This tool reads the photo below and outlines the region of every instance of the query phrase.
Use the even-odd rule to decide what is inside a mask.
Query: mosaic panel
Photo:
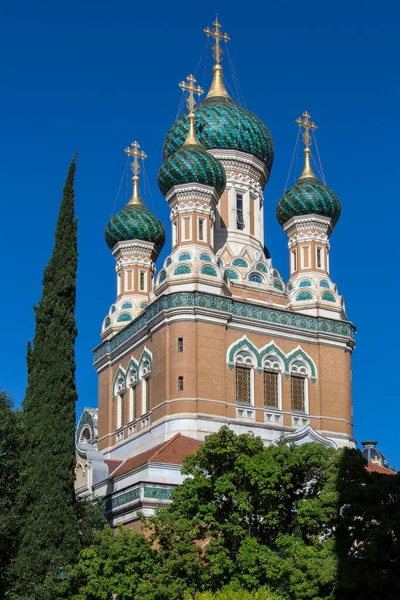
[[[132,303],[130,302],[126,302],[122,304],[121,309],[127,309],[132,308]]]
[[[322,280],[319,285],[321,286],[319,287],[330,288],[330,286],[328,282],[324,280]]]
[[[189,253],[183,253],[179,255],[178,260],[178,261],[182,261],[191,260],[192,257],[191,256]]]
[[[191,270],[189,266],[185,265],[181,265],[174,270],[174,275],[179,275],[191,273]]]
[[[172,259],[169,257],[168,257],[165,263],[166,268],[167,267],[172,263]]]
[[[167,277],[166,270],[165,272],[164,270],[160,272],[159,279],[159,283],[163,282],[166,278]]]
[[[106,328],[110,326],[111,322],[110,318],[108,316],[105,320],[104,327]]]
[[[139,487],[119,495],[118,497],[111,498],[106,501],[105,508],[107,512],[114,510],[127,503],[131,502],[140,498],[140,489]]]
[[[335,297],[332,293],[328,292],[324,292],[321,297],[322,299],[327,301],[334,302],[336,301]]]
[[[257,263],[256,270],[262,271],[260,272],[267,273],[268,271],[266,265],[262,264],[264,263],[259,263],[258,265]]]
[[[233,260],[232,265],[238,267],[247,268],[248,266],[247,261],[241,258],[238,258]]]
[[[144,497],[146,498],[159,499],[165,499],[169,500],[171,497],[173,490],[174,489],[168,488],[163,488],[145,487],[144,490]]]
[[[312,285],[311,281],[307,280],[304,280],[300,282],[299,286],[300,288],[303,287],[311,287]]]
[[[302,292],[296,296],[296,300],[299,301],[312,300],[313,298],[312,294],[308,292]]]
[[[277,279],[275,279],[273,283],[273,286],[277,289],[284,291],[284,289],[283,285],[281,281]]]
[[[210,262],[212,262],[211,258],[208,254],[202,253],[201,255],[200,253],[199,259],[203,261]]]
[[[207,275],[216,277],[217,276],[217,272],[213,267],[209,266],[203,266],[201,269],[201,273]]]
[[[126,313],[123,313],[119,315],[117,319],[117,322],[125,322],[130,321],[132,320],[132,316],[130,314]]]
[[[235,270],[231,269],[226,269],[225,273],[229,273],[228,274],[231,280],[232,279],[239,279],[239,275]]]
[[[251,274],[249,277],[249,281],[255,282],[258,283],[262,283],[263,280],[262,280],[261,276],[255,274]]]

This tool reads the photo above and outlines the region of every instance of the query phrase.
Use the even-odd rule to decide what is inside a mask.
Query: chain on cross
[[[318,128],[314,122],[310,122],[310,115],[306,110],[302,115],[303,119],[300,117],[296,119],[296,123],[297,123],[299,127],[304,127],[303,138],[304,145],[308,148],[310,147],[312,142],[311,137],[309,131],[314,131]]]
[[[147,156],[144,151],[139,151],[140,145],[135,140],[131,145],[131,147],[127,147],[124,151],[129,156],[133,156],[133,161],[131,164],[131,168],[134,175],[137,176],[140,172],[141,168],[138,160],[139,158],[143,160],[147,158]]]
[[[201,95],[205,91],[199,86],[195,86],[196,80],[193,75],[190,75],[186,78],[189,83],[183,81],[178,85],[181,89],[189,92],[187,102],[187,107],[192,114],[196,103],[194,98],[194,94]]]
[[[220,39],[226,42],[230,41],[230,37],[225,33],[220,32],[221,25],[218,20],[217,15],[215,21],[213,22],[214,30],[210,29],[210,27],[206,27],[203,31],[206,33],[207,37],[211,36],[215,38],[215,44],[213,48],[213,56],[217,64],[221,63],[222,57],[223,52],[220,46]]]

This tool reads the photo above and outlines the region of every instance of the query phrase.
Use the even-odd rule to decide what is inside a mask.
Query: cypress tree
[[[75,560],[79,551],[79,538],[77,508],[74,489],[75,447],[74,433],[76,417],[75,408],[77,397],[75,378],[75,356],[74,347],[77,334],[75,317],[77,261],[77,224],[74,205],[74,179],[76,166],[74,157],[70,166],[65,185],[56,229],[53,253],[44,273],[42,297],[35,309],[36,328],[32,347],[28,346],[28,384],[23,406],[24,443],[22,452],[21,483],[19,502],[21,528],[19,536],[19,546],[15,566],[15,585],[20,598],[41,598],[40,588],[47,576],[56,575],[63,566]]]

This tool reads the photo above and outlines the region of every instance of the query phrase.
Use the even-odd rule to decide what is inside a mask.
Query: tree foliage
[[[18,523],[15,507],[18,489],[19,469],[19,445],[22,431],[20,413],[13,410],[13,401],[4,391],[0,391],[0,598],[4,597],[8,581],[8,570],[16,548],[17,527]]]
[[[74,489],[75,447],[74,437],[76,392],[74,343],[77,333],[75,319],[77,257],[77,225],[74,212],[74,189],[75,157],[70,166],[63,194],[55,235],[54,250],[44,274],[42,298],[35,309],[36,325],[33,346],[28,346],[28,385],[23,406],[23,417],[24,431],[21,464],[19,507],[22,526],[19,535],[20,541],[15,568],[15,582],[21,597],[31,598],[39,596],[38,588],[48,573],[56,573],[61,567],[74,560],[79,552],[79,529]]]

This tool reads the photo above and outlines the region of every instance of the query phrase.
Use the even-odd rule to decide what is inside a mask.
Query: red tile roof
[[[104,461],[108,467],[109,471],[109,475],[110,474],[123,462],[122,460],[110,459],[105,459]]]
[[[371,473],[371,472],[375,472],[383,474],[396,475],[397,473],[396,471],[371,462],[370,461],[366,467],[366,470]]]
[[[202,442],[182,435],[179,433],[168,441],[153,448],[136,456],[129,458],[112,474],[112,479],[129,472],[149,462],[179,465],[183,465],[183,458],[190,454],[195,453]]]

